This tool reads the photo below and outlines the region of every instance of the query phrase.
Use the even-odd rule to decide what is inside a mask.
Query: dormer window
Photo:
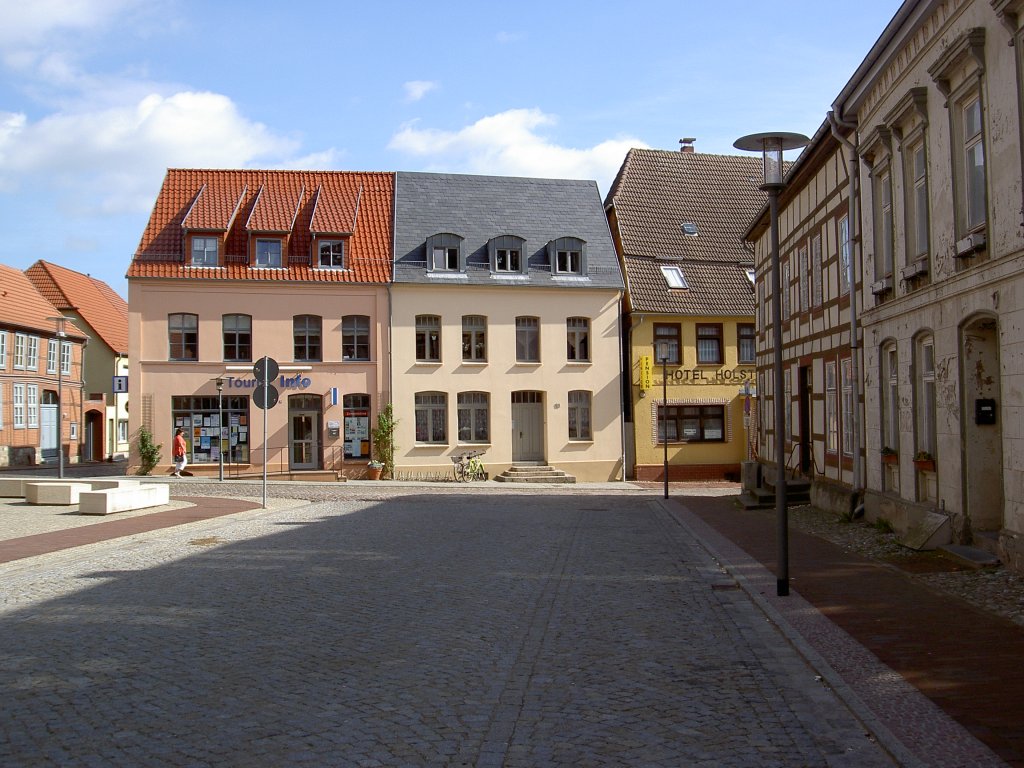
[[[587,273],[586,265],[585,242],[577,238],[567,237],[549,242],[549,256],[552,266],[554,275],[581,276]]]
[[[318,267],[326,269],[340,269],[344,268],[344,241],[340,240],[323,240],[319,242],[318,253]]]
[[[254,267],[271,268],[280,268],[282,265],[282,244],[281,240],[275,239],[257,239],[254,263]]]
[[[439,233],[428,238],[426,245],[427,263],[428,271],[437,272],[464,272],[464,258],[462,252],[462,237],[452,233]]]
[[[488,244],[489,259],[492,273],[501,274],[522,274],[526,272],[525,240],[517,236],[509,235],[503,235],[490,240]]]
[[[214,237],[202,237],[196,236],[192,238],[191,265],[197,267],[215,267],[219,265],[218,252],[218,238]]]
[[[661,266],[661,270],[669,288],[678,289],[687,289],[688,285],[683,274],[681,267],[677,266]]]

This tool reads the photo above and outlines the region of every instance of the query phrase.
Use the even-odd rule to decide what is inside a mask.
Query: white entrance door
[[[294,470],[313,469],[318,468],[318,454],[317,427],[318,413],[310,411],[290,411],[289,442],[290,468]]]
[[[543,422],[544,417],[543,394],[539,392],[512,392],[512,461],[544,461]]]
[[[43,461],[56,460],[58,456],[58,406],[44,403],[40,407],[40,445]]]

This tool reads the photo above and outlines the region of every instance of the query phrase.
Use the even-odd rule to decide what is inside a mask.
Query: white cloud
[[[433,81],[413,80],[415,81],[408,81],[402,85],[406,95],[405,100],[408,102],[415,102],[421,100],[429,92],[438,88],[438,83]]]
[[[486,117],[457,131],[445,131],[418,127],[417,123],[407,124],[392,137],[389,148],[429,160],[430,169],[474,173],[554,178],[596,179],[602,190],[607,190],[630,147],[646,147],[645,143],[631,137],[608,139],[588,148],[574,148],[559,146],[540,134],[541,129],[555,125],[556,118],[535,108],[511,110]]]

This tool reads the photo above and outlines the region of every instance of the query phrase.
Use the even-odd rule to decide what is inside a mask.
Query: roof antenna
[[[679,139],[680,148],[680,152],[685,153],[694,153],[695,151],[693,144],[697,139],[694,137],[689,137]]]

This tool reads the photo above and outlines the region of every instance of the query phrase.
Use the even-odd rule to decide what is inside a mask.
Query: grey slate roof
[[[597,185],[594,181],[399,172],[395,182],[395,264],[394,283],[496,285],[525,285],[564,288],[602,288],[623,289],[623,280]],[[425,243],[427,238],[438,233],[454,233],[464,238],[463,245],[468,255],[465,279],[456,280],[428,276]],[[526,278],[498,278],[491,275],[487,247],[491,238],[511,234],[525,239],[529,268]],[[576,237],[586,242],[587,279],[555,277],[548,262],[547,243],[562,237]]]
[[[631,148],[606,199],[606,207],[613,213],[622,247],[630,308],[634,311],[721,316],[750,315],[754,313],[754,292],[745,270],[754,266],[753,254],[743,247],[742,236],[747,226],[767,200],[759,188],[762,178],[761,159],[757,156],[733,156]],[[690,288],[670,290],[661,272],[660,265],[680,266]],[[682,233],[682,223],[695,223],[698,233],[695,237]]]

